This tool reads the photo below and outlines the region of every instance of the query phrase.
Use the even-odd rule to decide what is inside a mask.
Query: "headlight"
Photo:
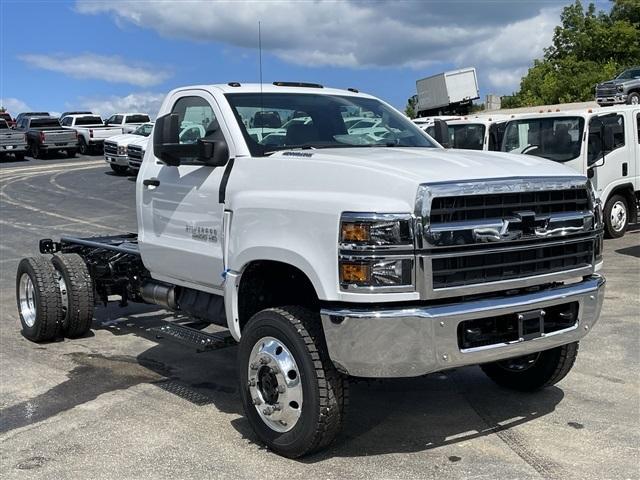
[[[622,92],[624,91],[624,87],[621,85],[617,87],[618,92]]]
[[[373,288],[382,287],[412,287],[413,283],[413,258],[395,258],[391,257],[381,258],[363,258],[352,257],[348,258],[341,258],[339,263],[340,269],[340,282],[343,289],[349,290],[350,288],[367,287]]]
[[[390,247],[413,247],[413,221],[411,215],[401,214],[390,214],[356,213],[347,212],[342,215],[340,231],[340,242],[342,248],[357,247],[381,248]]]
[[[120,155],[126,155],[127,153],[127,147],[125,146],[118,146],[117,151],[119,156]]]
[[[391,214],[357,213],[348,212],[343,214],[340,222],[339,243],[340,255],[338,265],[341,290],[377,292],[377,291],[394,292],[405,292],[414,290],[414,265],[413,216],[406,214]]]

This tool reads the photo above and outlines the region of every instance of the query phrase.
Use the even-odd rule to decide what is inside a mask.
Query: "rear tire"
[[[263,310],[252,317],[242,332],[238,354],[240,373],[240,388],[245,414],[255,433],[270,449],[285,457],[296,458],[321,449],[330,444],[342,427],[348,396],[348,380],[337,371],[329,358],[318,314],[301,307],[289,306]]]
[[[566,376],[573,366],[578,353],[579,343],[575,342],[531,355],[480,365],[481,369],[497,384],[510,389],[527,392],[535,391],[553,385],[561,380]]]
[[[39,159],[44,158],[43,153],[38,144],[34,143],[31,148],[32,157],[35,159]]]
[[[110,164],[111,169],[117,174],[120,175],[126,174],[128,172],[129,168],[126,166],[114,164]]]
[[[61,309],[63,313],[61,323],[62,332],[66,337],[74,338],[83,336],[90,330],[93,318],[94,308],[94,292],[93,283],[85,261],[78,254],[53,255],[51,262],[55,270],[62,301]]]
[[[89,148],[86,142],[83,137],[80,137],[79,144],[79,151],[81,155],[87,155],[89,152]]]
[[[49,260],[44,257],[32,257],[21,260],[18,267],[16,281],[16,296],[19,315],[22,327],[22,334],[28,339],[35,342],[50,341],[58,336],[62,314],[60,290],[55,275],[55,269]]]
[[[605,233],[608,238],[621,238],[625,233],[629,223],[629,207],[627,199],[621,195],[614,195],[607,200],[604,209]]]

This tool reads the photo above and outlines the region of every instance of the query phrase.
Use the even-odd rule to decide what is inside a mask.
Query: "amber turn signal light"
[[[346,283],[364,284],[369,282],[370,276],[370,265],[361,263],[344,262],[340,264],[340,278],[341,282]]]

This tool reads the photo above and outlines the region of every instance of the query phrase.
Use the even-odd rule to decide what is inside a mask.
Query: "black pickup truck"
[[[75,157],[78,147],[78,141],[76,132],[72,130],[63,129],[57,117],[24,117],[19,121],[18,128],[23,128],[27,136],[28,150],[29,154],[34,158],[44,158],[50,152],[65,150],[68,157]]]

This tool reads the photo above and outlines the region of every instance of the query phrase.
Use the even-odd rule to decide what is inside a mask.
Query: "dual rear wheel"
[[[26,258],[21,261],[18,267],[16,283],[16,295],[23,336],[34,342],[50,341],[62,335],[71,338],[83,336],[90,330],[94,307],[94,293],[93,284],[85,261],[77,254],[54,255],[50,260],[43,256]]]

